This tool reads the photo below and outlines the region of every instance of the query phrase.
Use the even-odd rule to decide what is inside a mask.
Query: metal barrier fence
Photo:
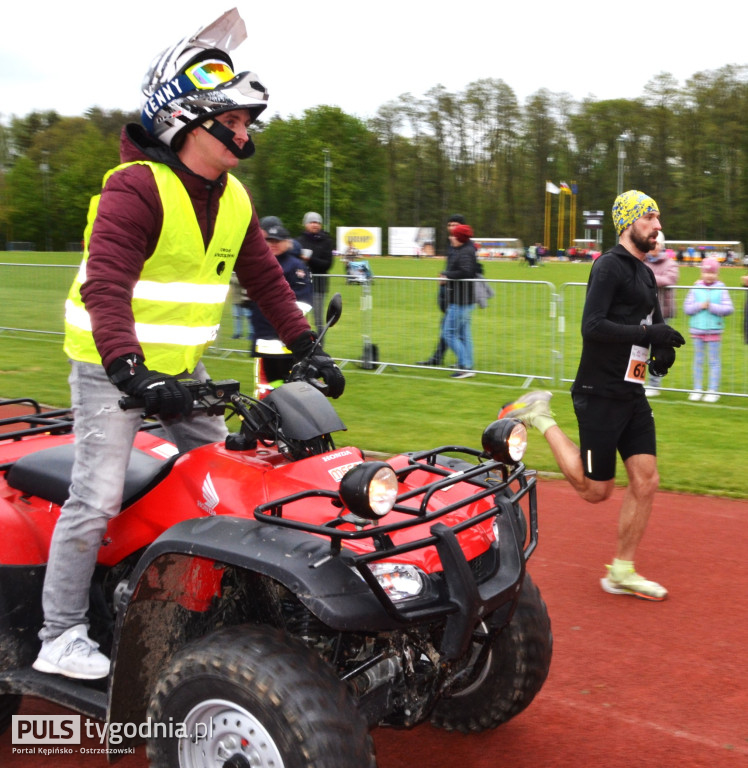
[[[333,356],[346,362],[373,365],[366,359],[367,344],[376,350],[374,369],[380,372],[391,366],[402,368],[418,368],[417,363],[430,357],[438,344],[442,315],[437,302],[439,279],[377,276],[369,283],[348,283],[344,277],[331,276],[330,291],[341,292],[345,309],[340,323],[331,330],[326,347]],[[485,309],[475,308],[472,315],[472,331],[475,371],[483,374],[552,382],[555,376],[555,358],[551,351],[555,348],[556,324],[552,321],[555,310],[554,286],[550,282],[524,281],[488,281],[495,294]],[[528,314],[536,331],[529,341],[517,342],[524,339]],[[448,370],[457,362],[451,350],[446,354],[442,368]],[[357,308],[359,312],[350,312],[351,307]]]
[[[524,280],[487,280],[495,293],[484,310],[476,307],[471,318],[474,347],[474,370],[483,375],[523,380],[523,386],[561,386],[574,380],[581,347],[580,324],[586,289],[585,283],[566,283],[557,288],[549,282]],[[437,303],[439,278],[376,276],[372,281],[352,281],[346,275],[330,275],[329,291],[342,293],[344,309],[340,322],[330,330],[325,343],[326,350],[344,365],[357,365],[381,374],[391,368],[420,370],[416,363],[430,357],[438,342],[442,314]],[[24,332],[62,335],[64,304],[76,267],[67,265],[1,264],[0,269],[0,332]],[[728,288],[736,311],[727,317],[721,348],[722,372],[720,394],[748,397],[748,347],[744,333],[744,315],[748,289]],[[232,339],[231,303],[227,302],[219,335],[209,355],[249,360],[247,339]],[[663,382],[663,389],[688,393],[692,386],[693,344],[677,350],[677,363]],[[688,319],[681,308],[690,286],[675,286],[677,317],[671,322],[688,340]],[[456,361],[450,349],[440,369],[447,375]]]

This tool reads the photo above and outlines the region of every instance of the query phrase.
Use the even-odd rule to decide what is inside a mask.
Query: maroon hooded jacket
[[[111,176],[104,187],[89,245],[86,280],[81,289],[81,295],[91,319],[94,339],[105,369],[118,357],[133,353],[144,356],[136,336],[131,303],[134,289],[145,262],[154,252],[162,227],[163,209],[152,172],[147,166],[133,165]],[[294,294],[284,277],[281,267],[267,246],[259,225],[259,218],[253,208],[253,215],[235,265],[236,275],[251,299],[256,301],[287,347],[310,331],[309,324],[296,306]],[[213,182],[196,175],[186,168],[172,151],[149,136],[140,125],[132,123],[123,128],[120,149],[121,161],[149,160],[166,164],[174,170],[190,196],[206,246],[211,238],[221,196],[225,188],[225,174]]]

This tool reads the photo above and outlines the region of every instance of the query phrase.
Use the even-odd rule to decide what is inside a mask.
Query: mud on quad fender
[[[495,728],[519,714],[530,704],[545,682],[549,671],[552,653],[552,633],[547,609],[538,589],[526,572],[516,609],[510,623],[493,639],[484,664],[475,681],[465,689],[441,700],[436,706],[431,719],[432,725],[449,731],[456,730],[464,733],[477,732]],[[486,619],[487,629],[491,628],[491,616]]]
[[[146,747],[152,768],[188,768],[193,765],[249,765],[261,768],[282,765],[286,768],[376,768],[373,745],[366,720],[359,711],[346,686],[311,648],[270,626],[239,625],[219,630],[190,644],[174,656],[158,681],[148,709],[148,715],[152,722],[184,722],[190,732],[206,736],[197,739],[152,738]]]
[[[112,657],[114,661],[110,692],[110,718],[112,722],[140,722],[145,714],[147,700],[160,675],[160,671],[184,645],[191,632],[186,625],[190,613],[209,612],[212,603],[209,589],[202,608],[194,604],[194,591],[204,585],[220,587],[221,573],[228,568],[282,585],[292,591],[321,622],[334,630],[347,631],[353,628],[374,633],[392,630],[398,626],[364,581],[346,563],[346,556],[329,558],[329,543],[300,531],[283,530],[252,520],[227,516],[187,519],[169,528],[143,554],[119,600]],[[263,605],[254,605],[261,620]]]

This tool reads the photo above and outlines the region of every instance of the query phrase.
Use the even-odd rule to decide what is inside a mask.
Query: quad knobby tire
[[[498,727],[524,710],[540,690],[548,675],[552,653],[552,634],[546,606],[537,588],[526,574],[512,621],[493,640],[483,668],[473,683],[464,690],[440,701],[432,713],[431,723],[436,727],[465,733],[478,732]],[[490,628],[490,616],[485,620]]]
[[[17,713],[20,707],[22,696],[14,694],[0,694],[0,734],[4,733],[10,726],[12,721],[12,716]]]
[[[19,654],[15,644],[11,642],[11,635],[0,628],[0,671],[4,671],[13,669],[19,667],[18,658]],[[22,698],[21,695],[0,693],[0,734],[6,731],[10,726],[12,722],[12,716],[17,713],[20,707]]]
[[[196,741],[185,738],[151,738],[146,745],[151,768],[195,768],[207,765],[245,766],[259,768],[376,768],[373,745],[365,718],[360,713],[347,688],[315,653],[302,643],[271,627],[243,625],[220,630],[187,646],[174,657],[163,673],[153,693],[147,713],[153,723],[184,723],[190,732],[202,736],[208,727],[212,727],[211,735]]]

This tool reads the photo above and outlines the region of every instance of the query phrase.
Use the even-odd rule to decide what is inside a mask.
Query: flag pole
[[[577,185],[574,180],[571,185],[571,192],[569,220],[569,242],[570,246],[573,246],[576,236],[576,223],[577,201]]]

